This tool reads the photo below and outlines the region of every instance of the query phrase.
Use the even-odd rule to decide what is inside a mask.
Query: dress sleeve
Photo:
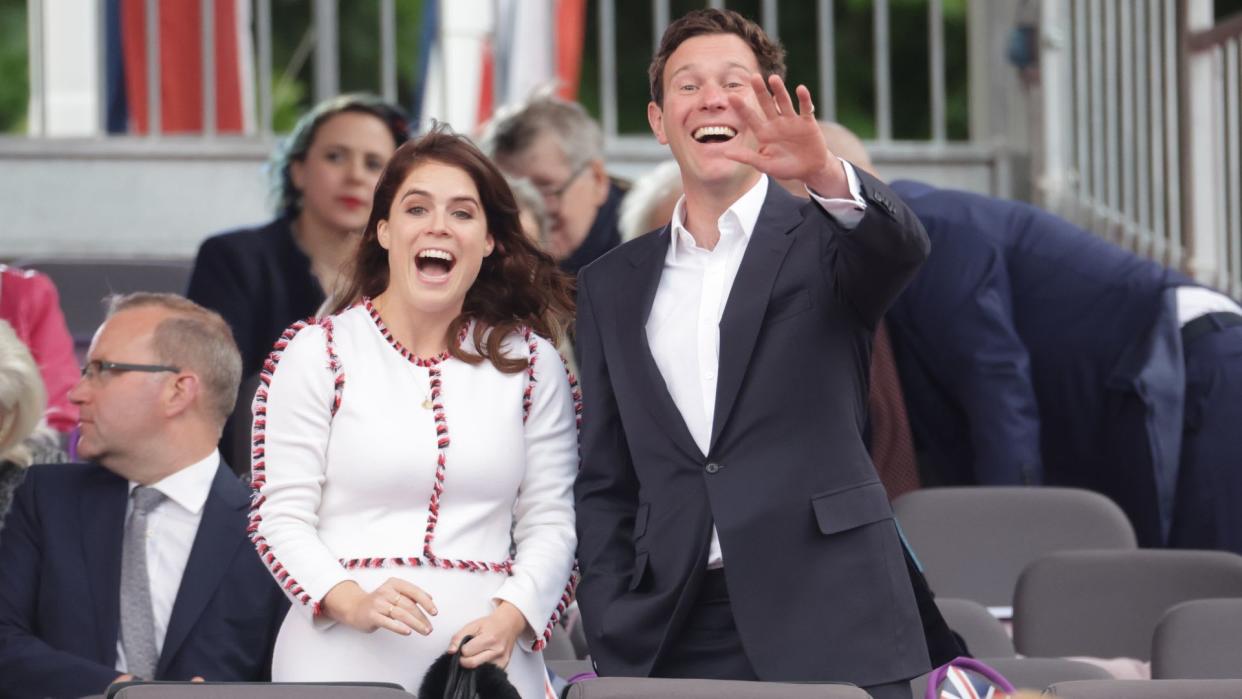
[[[331,421],[343,395],[344,373],[334,349],[331,318],[313,324],[297,323],[283,333],[264,366],[253,406],[252,502],[249,531],[257,552],[295,607],[304,610],[320,621],[321,600],[334,586],[352,578],[317,535],[318,513],[327,466],[326,455]]]
[[[29,313],[29,321],[24,328],[28,336],[21,338],[28,346],[38,366],[46,390],[47,402],[45,417],[52,428],[60,432],[69,432],[77,425],[79,409],[68,399],[68,393],[79,380],[79,366],[74,350],[74,344],[61,309],[57,288],[49,277],[38,273],[29,273],[22,276],[23,286],[18,303],[24,314]]]
[[[527,338],[531,361],[523,403],[525,434],[526,468],[515,505],[513,537],[516,549],[511,574],[494,597],[513,603],[522,613],[534,635],[528,633],[521,645],[529,650],[540,651],[550,637],[553,625],[571,601],[574,583],[572,579],[576,541],[572,488],[578,464],[577,421],[579,401],[576,386],[554,346],[543,338],[528,333]]]

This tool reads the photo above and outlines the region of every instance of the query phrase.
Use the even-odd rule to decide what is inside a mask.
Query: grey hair
[[[26,440],[40,425],[46,406],[46,394],[38,367],[25,344],[19,339],[9,323],[0,320],[0,460],[11,461],[22,467],[30,465],[32,455],[26,444]]]
[[[153,349],[160,362],[196,372],[204,389],[206,403],[221,429],[234,409],[241,380],[242,364],[240,354],[230,328],[219,314],[176,294],[164,293],[139,292],[109,298],[108,318],[125,310],[154,307],[169,311],[172,315],[158,323],[153,334]]]
[[[680,196],[683,190],[680,170],[676,160],[669,160],[661,163],[634,181],[632,187],[622,200],[620,207],[618,225],[623,241],[629,241],[651,231],[651,224],[648,220],[660,202],[674,194]]]
[[[484,126],[481,139],[482,149],[488,156],[497,161],[519,156],[545,132],[554,136],[571,167],[576,168],[589,161],[603,158],[603,136],[599,125],[580,104],[564,100],[548,94],[536,94],[526,102],[499,109],[493,119]]]

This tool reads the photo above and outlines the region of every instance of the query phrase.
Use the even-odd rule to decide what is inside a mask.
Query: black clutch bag
[[[477,668],[469,669],[461,667],[459,653],[445,653],[434,662],[425,675],[419,687],[418,699],[521,699],[519,693],[508,680],[506,671],[491,663],[486,663]],[[471,638],[467,636],[462,642],[461,647],[465,645]]]

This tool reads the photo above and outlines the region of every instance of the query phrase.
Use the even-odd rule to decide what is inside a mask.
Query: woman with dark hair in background
[[[256,547],[294,603],[277,639],[272,679],[303,681],[381,680],[415,689],[435,657],[460,648],[463,666],[498,665],[525,698],[542,697],[547,676],[540,651],[565,605],[576,543],[571,490],[577,467],[575,392],[553,345],[571,314],[571,281],[523,233],[514,196],[493,164],[464,138],[438,129],[398,149],[382,175],[346,291],[339,295],[332,316],[291,327],[281,337],[265,368],[255,407],[252,534]]]
[[[270,166],[278,218],[263,226],[232,231],[209,237],[199,249],[186,296],[192,300],[221,314],[229,324],[243,356],[243,376],[256,375],[277,336],[293,321],[314,315],[339,282],[340,271],[352,258],[370,209],[374,186],[390,155],[409,138],[409,122],[400,108],[367,95],[344,95],[322,102],[302,117],[274,156]]]

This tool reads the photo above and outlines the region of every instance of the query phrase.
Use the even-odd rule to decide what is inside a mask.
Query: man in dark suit
[[[900,180],[891,185],[923,222],[934,251],[888,315],[921,465],[938,484],[1046,484],[1089,488],[1113,498],[1129,515],[1141,545],[1242,550],[1242,442],[1235,433],[1242,422],[1242,311],[1233,300],[1151,260],[1144,259],[1031,205]],[[865,152],[854,155],[853,135],[843,131],[828,143],[868,168]]]
[[[578,335],[583,393],[582,466],[575,490],[582,576],[578,595],[591,653],[601,674],[735,679],[850,681],[881,697],[909,697],[908,679],[928,670],[927,651],[896,525],[862,438],[871,336],[877,321],[927,255],[927,241],[917,221],[884,186],[831,155],[824,143],[806,87],[799,86],[797,109],[782,81],[783,53],[755,24],[731,11],[701,10],[670,24],[652,64],[649,121],[660,142],[669,144],[680,166],[685,192],[668,227],[625,244],[580,273]],[[800,179],[814,201],[797,200],[773,179]]]
[[[0,542],[0,697],[73,697],[101,693],[113,681],[128,679],[239,681],[267,679],[274,638],[287,602],[249,544],[246,533],[249,493],[222,462],[214,446],[236,396],[241,360],[226,323],[216,314],[174,295],[138,294],[118,299],[92,344],[82,378],[69,395],[81,412],[80,454],[94,463],[33,466],[15,496]]]

